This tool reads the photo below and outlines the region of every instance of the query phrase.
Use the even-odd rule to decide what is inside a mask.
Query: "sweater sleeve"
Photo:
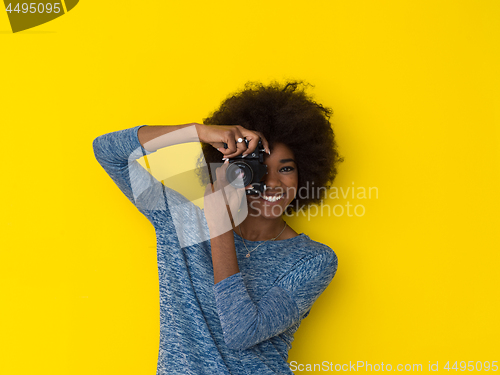
[[[225,342],[230,349],[239,350],[244,350],[285,331],[292,325],[300,321],[309,311],[312,305],[333,279],[337,269],[337,258],[334,252],[329,249],[304,258],[300,261],[288,272],[256,303],[252,301],[245,286],[241,273],[235,274],[215,284],[214,289],[217,307],[223,331]]]
[[[172,220],[182,247],[205,241],[209,238],[208,229],[204,215],[201,209],[182,195],[166,186],[155,178],[136,161],[140,158],[153,153],[144,149],[140,143],[137,135],[139,128],[146,125],[141,125],[135,127],[105,134],[94,139],[93,146],[95,157],[99,163],[123,193],[151,223],[155,226],[155,218],[164,221]]]

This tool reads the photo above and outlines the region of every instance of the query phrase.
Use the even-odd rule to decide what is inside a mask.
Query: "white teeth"
[[[263,195],[262,198],[267,201],[271,202],[275,202],[282,198],[283,196],[284,195],[268,196]]]

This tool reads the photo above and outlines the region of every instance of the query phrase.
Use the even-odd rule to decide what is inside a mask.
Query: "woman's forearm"
[[[233,231],[229,231],[221,235],[211,239],[211,245],[212,259],[214,274],[214,285],[228,277],[239,272],[239,269],[236,254]]]
[[[198,135],[198,128],[203,125],[195,123],[190,123],[190,124],[167,126],[144,126],[139,129],[137,135],[142,146],[148,151],[153,152],[159,149],[172,145],[190,142],[200,142]]]

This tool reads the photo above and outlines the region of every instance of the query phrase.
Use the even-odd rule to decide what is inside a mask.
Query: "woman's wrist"
[[[198,137],[199,141],[202,142],[206,143],[204,139],[205,138],[204,135],[206,129],[206,125],[197,123],[193,123],[193,124],[195,127]]]

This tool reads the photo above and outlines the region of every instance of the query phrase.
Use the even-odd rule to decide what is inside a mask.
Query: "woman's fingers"
[[[261,132],[249,130],[239,125],[229,125],[225,126],[219,125],[207,125],[203,130],[204,139],[209,139],[209,143],[215,148],[219,150],[224,158],[233,158],[239,155],[247,155],[255,151],[258,145],[260,139],[264,148],[267,153],[270,153],[269,144]],[[245,139],[249,142],[247,146]]]
[[[214,183],[214,191],[222,190],[226,193],[230,192],[237,189],[233,185],[239,186],[243,186],[243,173],[240,173],[233,182],[234,183],[229,183],[226,178],[226,172],[229,165],[229,161],[227,159],[222,165],[216,169],[215,173],[216,177],[216,181]],[[244,193],[246,187],[241,189]]]
[[[249,142],[247,149],[243,154],[245,156],[255,151],[258,145],[260,139],[261,142],[262,140],[262,144],[266,152],[269,153],[269,146],[267,141],[263,135],[262,133],[256,131],[246,130],[246,128],[244,133],[246,138]]]
[[[245,142],[245,137],[238,127],[234,127],[232,133],[233,134],[228,134],[227,142],[227,149],[218,149],[223,153],[225,158],[232,158],[236,156],[241,154],[247,150],[247,146]]]
[[[255,132],[258,136],[262,142],[262,144],[265,150],[268,154],[270,154],[270,150],[268,141],[267,140],[263,135],[261,132]],[[258,144],[258,139],[257,142]],[[256,143],[256,145],[255,148],[257,145]]]

